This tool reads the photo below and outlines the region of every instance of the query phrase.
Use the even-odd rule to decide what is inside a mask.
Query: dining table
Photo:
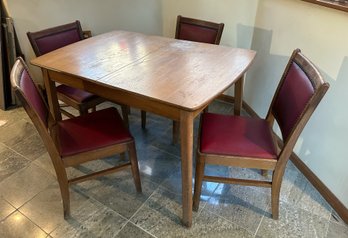
[[[242,102],[244,79],[245,74],[257,54],[253,50],[181,40],[159,36],[127,31],[110,31],[66,46],[31,60],[31,64],[41,68],[50,109],[55,120],[61,120],[55,82],[84,90],[102,97],[113,102],[126,105],[166,117],[179,122],[180,126],[180,145],[182,188],[182,224],[188,227],[192,226],[192,183],[194,119],[215,99],[234,84],[234,113],[239,115],[242,107]]]

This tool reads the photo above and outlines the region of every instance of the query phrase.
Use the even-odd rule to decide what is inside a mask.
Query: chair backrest
[[[56,123],[49,110],[49,108],[42,95],[39,89],[32,79],[32,77],[27,66],[22,58],[18,58],[14,64],[10,76],[11,80],[11,84],[13,88],[16,95],[22,104],[28,115],[29,116],[41,137],[44,144],[51,158],[56,171],[60,171],[57,166],[63,167],[62,163],[58,149],[55,142],[55,135],[56,137],[55,128]]]
[[[283,157],[287,159],[290,155],[293,149],[299,136],[310,117],[329,88],[329,84],[325,82],[319,71],[312,62],[303,55],[299,49],[296,49],[291,56],[274,96],[266,119],[272,122],[274,118],[277,122],[280,128],[284,145],[280,154],[279,161]]]
[[[177,18],[176,34],[174,38],[179,39],[193,41],[198,42],[214,44],[218,45],[220,42],[224,26],[224,23],[217,23],[201,20],[191,18],[183,17],[179,15]]]
[[[76,42],[84,39],[82,30],[79,20],[74,22],[63,25],[58,26],[35,32],[26,32],[33,49],[36,56],[40,56],[47,53],[62,47]]]
[[[41,94],[38,88],[33,81],[28,69],[25,63],[22,58],[18,58],[15,63],[12,69],[11,74],[11,83],[17,96],[27,111],[29,115],[34,115],[36,120],[34,120],[40,122],[40,125],[44,126],[44,128],[48,129],[48,118],[49,112],[48,107]]]

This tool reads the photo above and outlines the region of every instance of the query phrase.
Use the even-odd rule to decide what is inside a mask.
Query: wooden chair
[[[38,131],[49,154],[55,170],[60,188],[63,204],[65,218],[70,215],[70,202],[69,185],[115,172],[131,167],[135,185],[137,191],[141,193],[141,185],[139,173],[134,139],[124,124],[116,108],[110,108],[94,112],[62,121],[55,121],[49,110],[47,105],[40,92],[34,83],[25,62],[19,57],[13,67],[11,73],[11,83],[18,98]],[[129,152],[130,161],[125,161],[123,164],[79,177],[68,178],[66,168],[79,165],[86,162],[103,158],[116,154]]]
[[[84,39],[85,37],[90,35],[90,32],[83,32],[79,20],[68,24],[58,26],[35,32],[26,32],[35,54],[37,57],[50,52],[57,49]],[[57,86],[57,95],[59,100],[72,107],[79,111],[79,114],[82,115],[88,113],[88,109],[92,109],[92,111],[95,111],[97,105],[105,101],[105,99],[80,89],[69,87],[71,86],[61,85]],[[124,105],[122,108],[122,113],[126,124],[128,124],[128,116],[127,109]],[[60,111],[64,114],[69,117],[75,117],[60,106]]]
[[[215,44],[219,46],[224,27],[224,23],[217,23],[196,19],[184,17],[177,15],[177,21],[175,39],[185,40],[204,43]],[[179,135],[179,123],[173,120],[173,143],[177,143]],[[144,130],[146,126],[146,111],[141,111],[142,127]]]
[[[292,152],[297,140],[310,117],[329,88],[329,84],[325,82],[316,67],[297,49],[293,53],[283,74],[270,106],[266,119],[204,113],[201,118],[200,133],[197,154],[193,206],[194,210],[198,210],[200,199],[202,181],[218,182],[251,186],[271,187],[271,194],[272,214],[274,219],[278,219],[279,213],[279,197],[281,184],[286,164]],[[264,170],[273,170],[272,181],[260,181],[232,178],[208,176],[204,175],[204,170],[205,164],[212,164],[228,166],[233,166],[245,168],[254,168]],[[281,131],[283,143],[283,147],[278,146],[273,129],[274,120],[276,121]]]

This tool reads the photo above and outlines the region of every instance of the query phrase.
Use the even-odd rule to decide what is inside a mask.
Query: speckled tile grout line
[[[23,213],[20,211],[18,210],[20,209],[16,209],[16,212],[20,213],[21,215],[25,217],[32,223],[37,227],[48,236],[50,234],[46,232],[45,233],[44,229],[37,224],[33,221],[27,216]]]
[[[5,144],[1,142],[0,141],[1,145],[2,145],[16,154],[21,156],[30,162],[28,165],[29,166],[33,160],[31,160],[24,155],[21,154],[9,146],[8,146]],[[30,138],[32,136],[36,136],[34,135],[32,135],[27,138]],[[19,142],[13,145],[14,146],[19,143],[21,142]],[[19,169],[16,173],[19,171],[20,171]]]
[[[128,220],[130,221],[140,210],[145,204],[154,194],[159,188],[160,186],[159,184],[158,187],[155,189],[154,190],[151,194],[142,204],[134,213]]]
[[[213,211],[207,209],[206,211],[205,209],[205,211],[214,215],[234,225],[237,227],[246,231],[251,235],[253,236],[252,232],[249,230],[243,227],[228,219],[218,214]]]
[[[32,160],[28,158],[24,155],[23,155],[10,147],[7,146],[7,148],[12,149],[10,150],[21,156],[23,156],[23,157],[31,162],[32,162],[36,159]],[[27,139],[31,137],[37,136],[35,135],[37,134],[33,134],[25,138]],[[13,145],[12,146],[12,147],[17,145],[18,144],[22,142],[20,140],[19,142]],[[45,146],[45,150],[46,152],[46,148]]]
[[[0,224],[4,221],[10,216],[14,213],[17,212],[19,212],[19,210],[12,206],[14,205],[11,204],[6,200],[2,198],[4,200],[10,204],[14,209],[13,212],[12,212],[6,216],[2,219],[0,220]]]
[[[156,237],[156,236],[150,233],[136,224],[131,221],[132,218],[136,216],[134,215],[138,215],[136,214],[144,207],[146,202],[153,196],[158,189],[160,189],[160,185],[157,185],[159,186],[155,189],[154,190],[151,194],[134,213],[127,221],[128,222],[132,223],[132,224],[149,234],[155,237]]]
[[[155,238],[156,238],[158,237],[153,234],[149,232],[141,227],[137,225],[133,222],[129,220],[128,222],[132,224],[141,230],[150,235],[154,237]]]
[[[253,237],[257,237],[256,236],[262,223],[262,221],[263,221],[265,216],[263,215],[259,224],[257,228]]]
[[[149,145],[149,147],[151,147],[155,148],[160,151],[164,153],[172,156],[179,159],[181,162],[181,157],[177,155],[170,152],[168,152],[168,151],[156,146],[157,145],[151,145],[153,144]]]
[[[211,194],[208,200],[205,202],[200,210],[198,208],[197,216],[200,216],[203,210],[207,205],[209,201],[217,189],[220,185],[222,183],[218,183],[218,184],[215,188],[213,192]],[[209,209],[206,210],[209,211]]]

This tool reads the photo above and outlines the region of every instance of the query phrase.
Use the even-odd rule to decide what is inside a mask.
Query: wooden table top
[[[118,90],[125,91],[156,101],[189,111],[193,111],[208,103],[237,81],[246,71],[255,57],[255,51],[173,39],[157,36],[150,36],[139,33],[120,31],[115,31],[103,34],[72,44],[49,53],[32,60],[31,64],[47,69],[76,77]]]

